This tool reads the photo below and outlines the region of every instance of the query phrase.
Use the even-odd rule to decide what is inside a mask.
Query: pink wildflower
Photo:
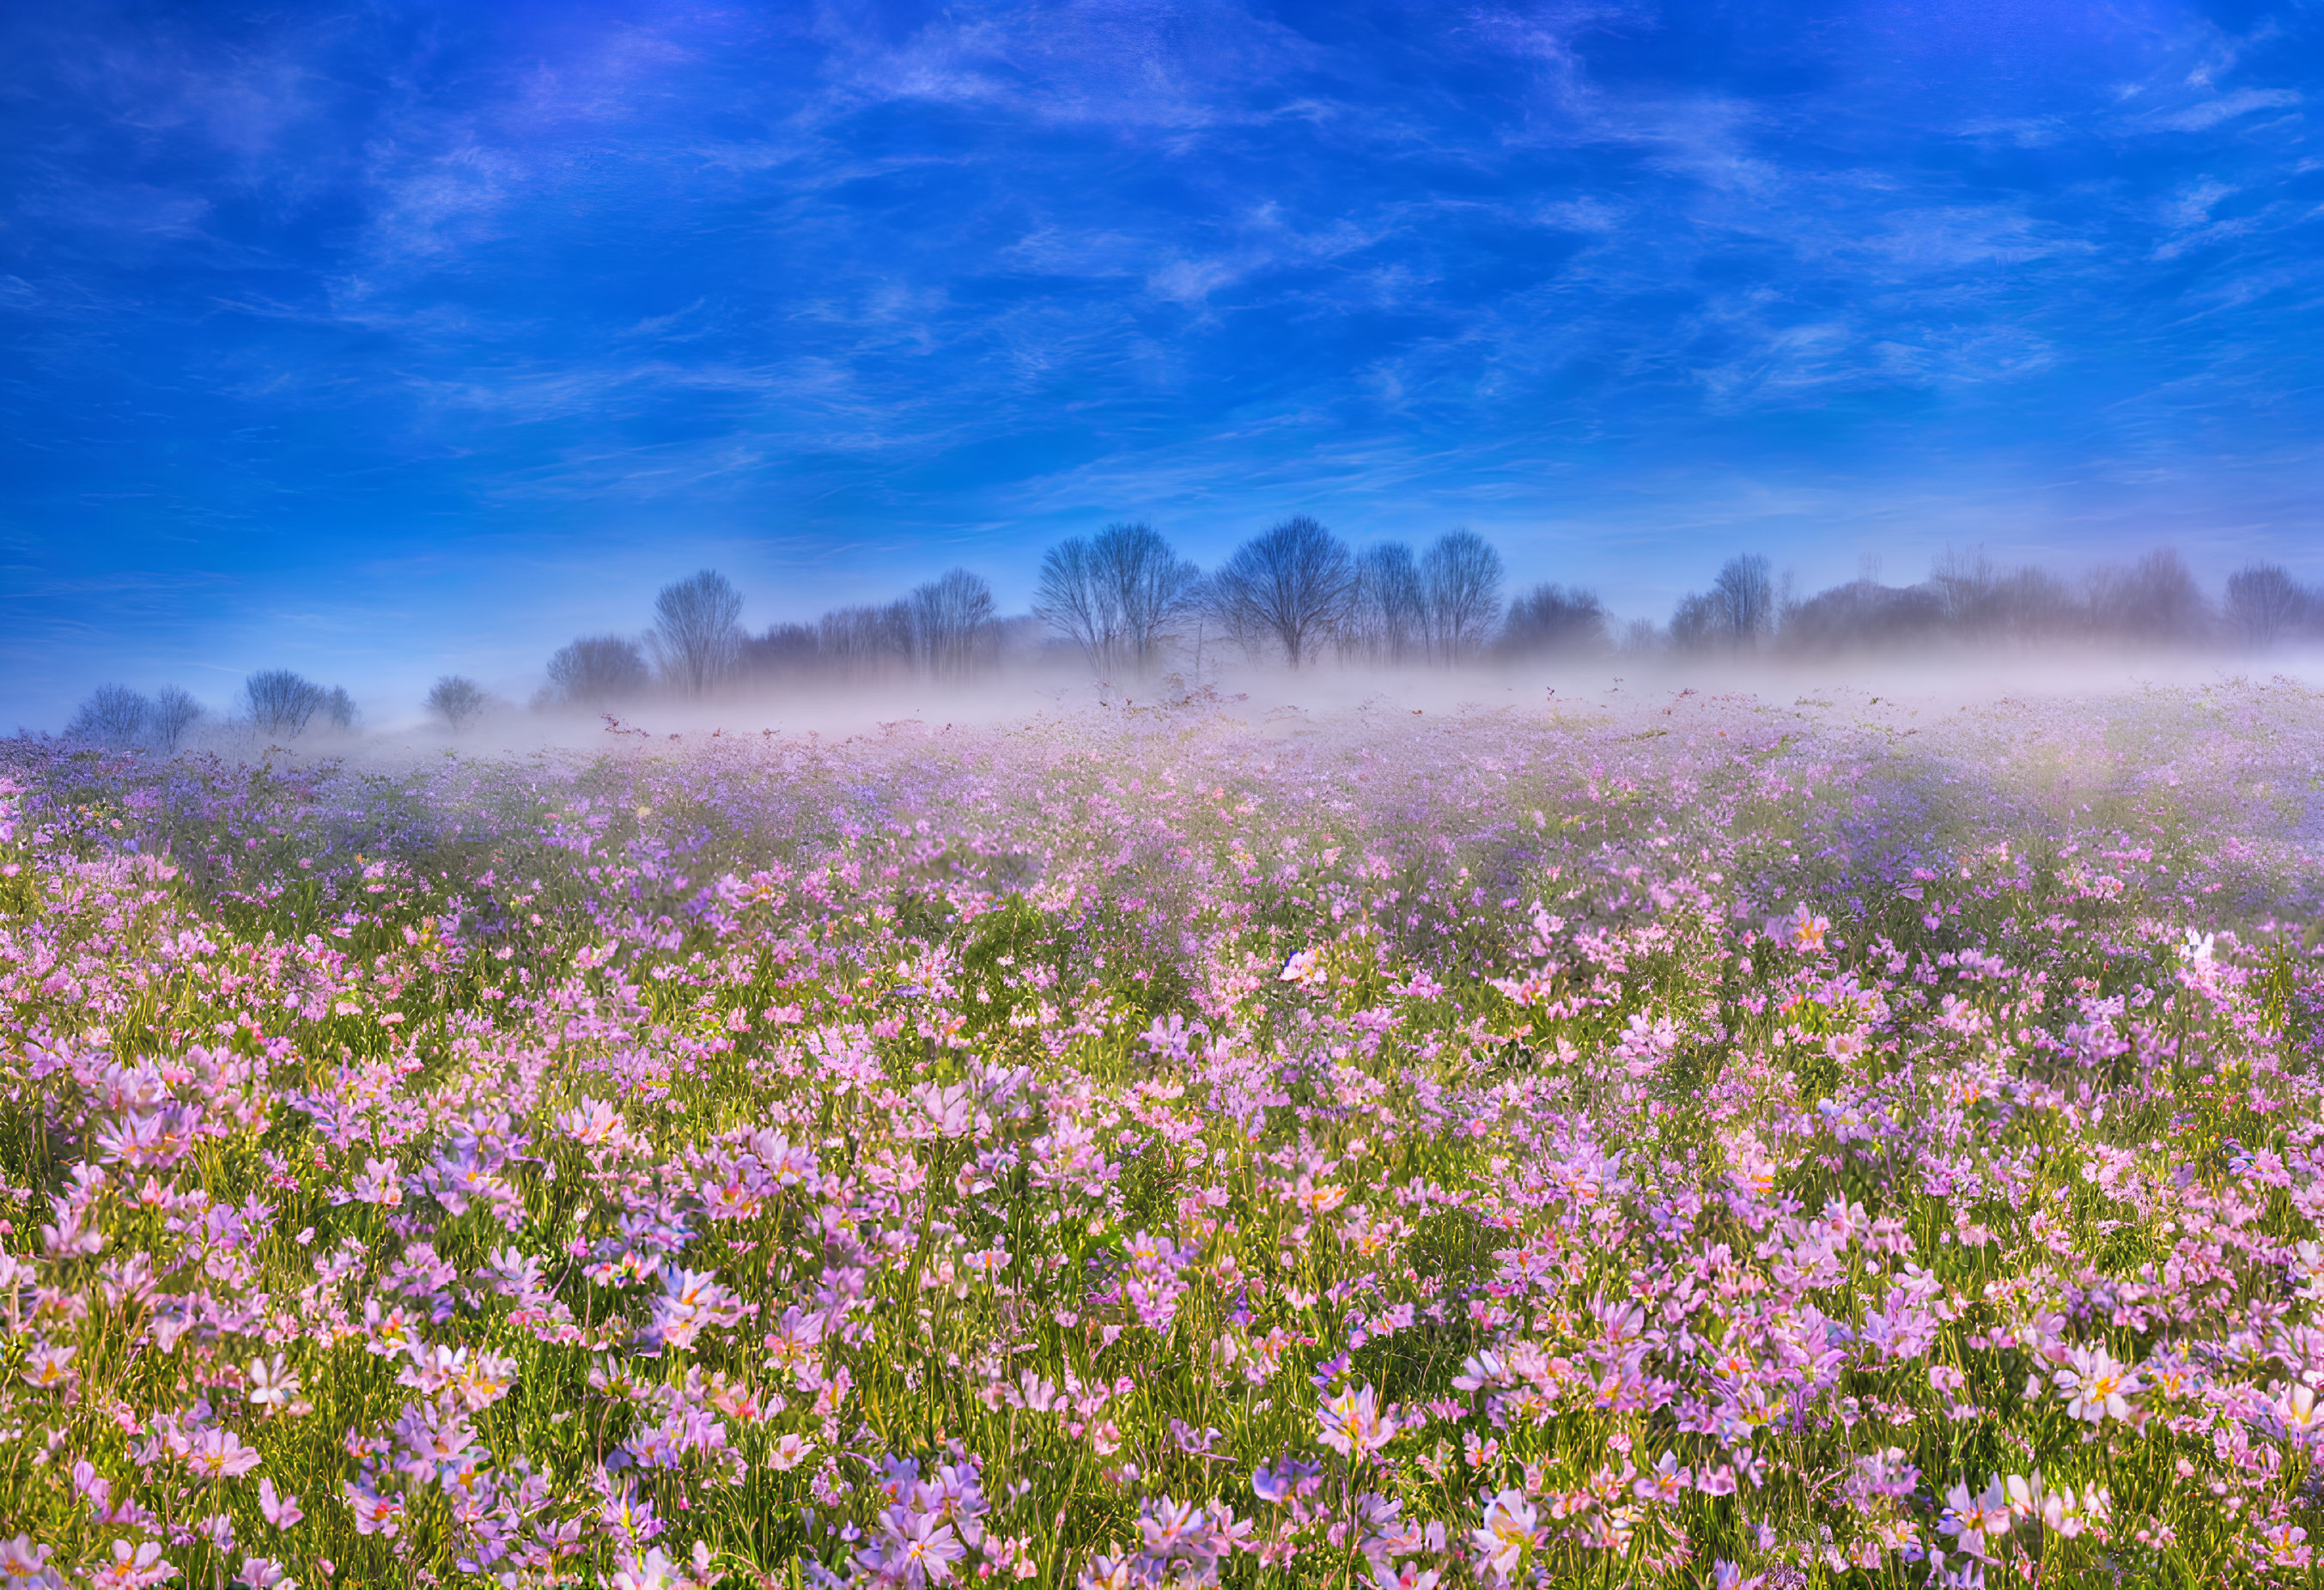
[[[256,1449],[244,1444],[234,1432],[215,1426],[196,1435],[187,1456],[188,1465],[198,1479],[210,1480],[241,1477],[258,1466],[261,1460]]]
[[[1325,1445],[1358,1462],[1384,1447],[1398,1431],[1395,1419],[1383,1418],[1378,1410],[1375,1389],[1369,1383],[1357,1391],[1344,1391],[1324,1402],[1319,1413],[1320,1437]]]
[[[88,1574],[88,1581],[95,1590],[143,1590],[178,1576],[178,1569],[161,1558],[161,1547],[152,1540],[133,1546],[128,1540],[115,1539],[111,1544],[111,1561]]]
[[[27,1384],[44,1390],[62,1389],[72,1384],[78,1376],[68,1367],[78,1351],[75,1346],[42,1344],[27,1353],[20,1375]]]
[[[269,1524],[280,1530],[288,1530],[296,1526],[305,1516],[298,1496],[280,1496],[272,1477],[261,1477],[258,1493],[261,1512]]]

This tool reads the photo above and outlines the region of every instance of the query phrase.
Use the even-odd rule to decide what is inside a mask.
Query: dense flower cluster
[[[720,738],[392,769],[155,761],[14,742],[0,763],[0,1582],[10,1586],[374,1584],[1316,1585],[2310,1583],[2324,1429],[2324,1151],[2313,833],[2319,702],[2286,684],[2043,706],[1609,696],[1591,710],[1253,715],[1211,698],[966,732],[902,726],[846,744]]]

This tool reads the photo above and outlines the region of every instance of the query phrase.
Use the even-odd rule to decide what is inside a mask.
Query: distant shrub
[[[1605,650],[1609,642],[1608,615],[1594,591],[1545,582],[1511,602],[1502,625],[1498,649],[1512,657],[1589,653]]]
[[[465,676],[448,675],[437,679],[423,704],[430,714],[443,721],[455,734],[462,733],[480,716],[490,700],[481,685]]]
[[[1850,651],[1889,649],[1926,643],[1942,634],[1945,616],[1942,601],[1935,591],[1924,586],[1893,587],[1869,579],[1861,579],[1821,592],[1791,608],[1784,617],[1779,642],[1784,650],[1797,653],[1834,653]]]
[[[585,707],[598,707],[625,701],[643,693],[651,679],[642,649],[634,642],[613,633],[578,637],[552,655],[548,663],[549,688],[544,693],[544,703]]]

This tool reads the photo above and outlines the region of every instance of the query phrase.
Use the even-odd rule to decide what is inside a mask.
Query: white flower
[[[2069,1416],[2098,1425],[2108,1418],[2128,1420],[2131,1410],[2127,1398],[2143,1388],[2135,1372],[2112,1359],[2106,1348],[2074,1348],[2070,1354],[2070,1368],[2056,1372],[2054,1384],[2069,1395]]]
[[[287,1407],[301,1390],[300,1377],[288,1370],[284,1356],[278,1353],[270,1361],[256,1356],[247,1364],[248,1399],[252,1404],[270,1410]]]
[[[1503,1491],[1486,1506],[1481,1527],[1471,1533],[1473,1542],[1486,1557],[1486,1567],[1497,1576],[1506,1577],[1514,1572],[1526,1550],[1536,1543],[1537,1513],[1528,1498],[1521,1492],[1512,1489]]]

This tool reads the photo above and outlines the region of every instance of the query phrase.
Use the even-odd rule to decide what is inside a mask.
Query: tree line
[[[1577,645],[1605,633],[1605,617],[1594,596],[1549,587],[1507,605],[1503,560],[1490,543],[1465,530],[1446,534],[1421,552],[1400,541],[1354,551],[1314,518],[1299,515],[1250,540],[1207,575],[1146,522],[1123,522],[1049,547],[1041,558],[1029,614],[1001,616],[984,577],[956,568],[888,604],[836,607],[811,622],[782,622],[754,633],[741,624],[742,596],[723,575],[706,569],[659,591],[650,629],[639,639],[609,633],[578,637],[550,657],[536,707],[603,709],[656,692],[696,698],[730,686],[794,681],[963,680],[1010,658],[1064,651],[1100,677],[1132,679],[1222,652],[1253,662],[1272,657],[1297,669],[1323,657],[1390,663],[1471,661],[1496,646],[1521,650],[1545,640]]]
[[[1980,550],[1942,554],[1922,582],[1901,586],[1883,585],[1875,572],[1798,599],[1763,555],[1730,558],[1707,590],[1683,597],[1664,633],[1647,636],[1680,652],[1757,651],[1806,657],[1868,651],[1932,650],[1949,644],[2025,647],[2080,643],[2144,649],[2220,648],[2263,652],[2284,644],[2324,640],[2324,593],[2301,585],[2281,564],[2251,562],[2227,578],[2219,601],[2211,601],[2177,551],[2158,550],[2127,564],[2103,564],[2075,583],[2033,564],[2003,568]]]
[[[168,753],[179,749],[189,733],[212,716],[185,688],[166,684],[149,696],[119,682],[98,686],[81,704],[62,732],[66,739],[119,749],[143,747]],[[226,719],[275,740],[290,740],[320,726],[346,735],[357,729],[361,716],[345,687],[323,687],[288,669],[262,670],[250,675]]]
[[[1594,590],[1548,581],[1510,595],[1502,556],[1484,537],[1457,529],[1421,549],[1393,540],[1358,550],[1304,513],[1277,522],[1206,573],[1144,522],[1118,522],[1043,552],[1029,614],[1003,616],[983,576],[956,567],[888,603],[848,605],[754,632],[742,624],[743,596],[724,575],[707,569],[660,588],[643,634],[582,634],[550,656],[535,709],[607,711],[655,697],[700,700],[730,689],[904,680],[964,681],[1013,659],[1065,653],[1097,677],[1125,681],[1222,660],[1300,669],[1329,661],[1391,667],[1567,657],[1760,652],[1801,658],[1878,651],[2086,642],[2184,649],[2223,644],[2255,651],[2324,638],[2324,593],[2301,585],[2279,564],[2255,561],[2231,575],[2215,604],[2173,550],[2098,569],[2076,583],[2033,565],[2002,568],[1981,550],[1942,555],[1917,584],[1886,585],[1872,566],[1858,578],[1802,597],[1763,554],[1730,557],[1705,589],[1682,597],[1665,624],[1638,618],[1618,628]],[[110,683],[90,695],[65,732],[75,740],[174,750],[205,710],[174,685],[148,697]],[[357,724],[349,694],[275,668],[251,675],[227,719],[278,740]],[[429,716],[456,733],[496,706],[474,679],[444,675],[422,703]]]

